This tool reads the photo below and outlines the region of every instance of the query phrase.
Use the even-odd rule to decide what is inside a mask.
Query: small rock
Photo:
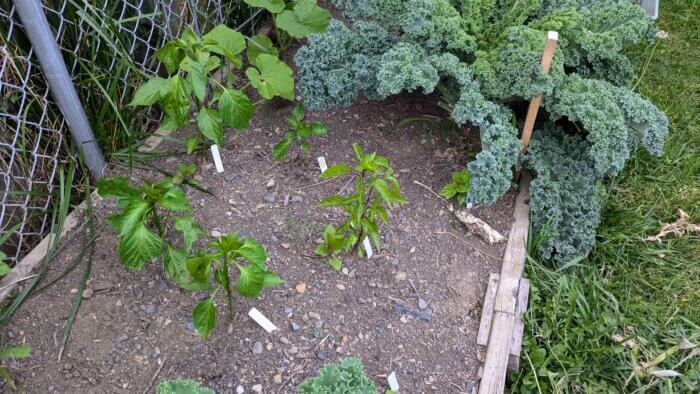
[[[281,384],[282,382],[282,376],[279,374],[277,374],[273,376],[273,382],[276,384]]]
[[[263,351],[263,347],[262,343],[258,341],[259,342],[255,342],[255,343],[252,350],[254,354],[261,354]]]
[[[274,203],[276,199],[276,195],[273,193],[266,193],[264,197],[265,200],[271,203]]]
[[[398,281],[402,281],[406,280],[407,276],[406,272],[400,271],[396,273],[395,278]]]
[[[123,306],[123,301],[120,299],[118,299],[115,304],[118,308],[119,307]]]
[[[293,203],[299,203],[303,201],[303,200],[302,196],[298,195],[293,195],[291,199]]]
[[[421,298],[419,298],[418,303],[419,309],[423,310],[427,309],[428,305],[426,301]]]
[[[294,322],[291,323],[291,327],[294,331],[298,331],[301,328],[300,325]]]
[[[256,384],[251,387],[252,391],[259,394],[262,393],[263,388],[262,385],[263,384]]]
[[[305,282],[301,282],[297,284],[295,288],[297,292],[301,294],[305,293],[307,286]]]
[[[192,321],[188,321],[186,324],[186,328],[190,331],[194,331],[195,329],[194,323]]]
[[[337,283],[339,284],[336,284],[337,289],[341,291],[344,291],[345,289],[345,285],[341,283]]]
[[[296,345],[292,345],[290,349],[289,348],[289,353],[291,354],[295,354],[299,352],[299,350],[297,346]]]
[[[289,317],[293,314],[293,308],[289,307],[287,307],[284,309],[284,313]]]
[[[244,386],[240,385],[238,385],[236,389],[236,393],[238,394],[242,394],[245,393],[245,389]]]
[[[157,308],[156,305],[152,304],[148,304],[146,307],[145,311],[147,314],[151,314],[155,313]]]
[[[269,189],[270,189],[274,188],[275,184],[275,180],[273,179],[269,179],[266,184],[266,188]]]
[[[211,236],[215,238],[221,237],[222,233],[216,230],[212,230],[211,232]]]
[[[282,336],[281,338],[280,336],[280,342],[282,342],[284,344],[289,344],[290,342],[290,340],[286,337]]]
[[[94,292],[95,291],[91,288],[85,288],[82,294],[82,298],[87,299],[91,298]]]
[[[349,273],[349,272],[347,267],[343,267],[341,271],[344,275],[348,275]]]
[[[405,324],[406,323],[408,323],[408,318],[407,320],[406,316],[401,316],[400,321]]]
[[[195,175],[194,174],[193,179],[198,182],[202,182],[203,181],[203,177],[200,175]]]

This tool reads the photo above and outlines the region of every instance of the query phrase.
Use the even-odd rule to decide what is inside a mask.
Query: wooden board
[[[513,331],[512,341],[510,351],[510,355],[508,363],[508,371],[513,372],[517,371],[519,368],[520,355],[522,350],[522,342],[524,331],[524,325],[523,316],[527,308],[530,283],[528,279],[524,278],[521,280],[518,295],[518,300],[516,308],[515,323]]]
[[[502,393],[504,389],[507,369],[512,347],[514,329],[516,325],[516,308],[526,256],[526,247],[529,225],[529,189],[530,175],[524,171],[520,180],[520,190],[515,203],[513,214],[514,220],[507,243],[494,302],[494,309],[484,365],[483,375],[479,387],[479,393],[486,394]]]
[[[490,275],[482,309],[480,323],[477,338],[477,345],[487,346],[492,320],[495,297],[500,275],[497,273],[491,273]]]

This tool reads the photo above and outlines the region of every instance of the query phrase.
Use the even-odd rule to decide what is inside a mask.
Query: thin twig
[[[450,202],[438,194],[434,192],[431,188],[424,184],[416,180],[414,180],[414,183],[424,188],[437,197],[446,203],[450,204],[448,203]]]
[[[33,274],[22,278],[20,278],[10,283],[9,283],[2,287],[0,287],[0,291],[6,289],[4,288],[10,287],[18,283],[32,278],[36,276],[38,274]]]
[[[276,394],[279,394],[282,390],[299,372],[303,370],[308,362],[308,359],[305,359],[302,364],[300,368],[292,373],[281,385],[278,389]]]
[[[167,357],[164,357],[164,358],[161,364],[151,379],[149,383],[144,390],[143,394],[149,393],[148,392],[150,388],[153,384],[163,368],[165,364]]]
[[[467,245],[471,247],[478,252],[481,253],[498,261],[502,261],[502,258],[497,257],[484,251],[460,237],[453,233],[448,231],[437,231],[434,233],[439,234],[446,234],[451,236],[459,240]]]

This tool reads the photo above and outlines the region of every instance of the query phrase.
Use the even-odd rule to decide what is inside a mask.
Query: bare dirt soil
[[[491,246],[456,225],[447,204],[413,181],[418,181],[437,191],[450,179],[450,173],[465,161],[464,152],[476,152],[474,131],[442,132],[426,124],[398,125],[404,118],[433,111],[424,95],[406,95],[379,103],[362,100],[350,108],[308,115],[328,124],[329,135],[312,141],[312,157],[304,158],[292,147],[287,162],[274,162],[270,150],[286,129],[283,120],[292,108],[269,103],[258,109],[249,131],[228,131],[222,153],[225,172],[217,175],[207,155],[198,173],[199,184],[215,192],[213,197],[189,188],[187,193],[199,223],[208,231],[228,232],[239,231],[260,241],[270,253],[269,266],[287,282],[254,300],[236,299],[232,318],[221,307],[217,326],[209,340],[201,340],[191,324],[191,308],[207,294],[185,292],[163,275],[161,263],[149,263],[142,271],[127,271],[116,258],[117,236],[105,226],[96,241],[88,293],[81,306],[61,362],[57,361],[61,337],[86,260],[63,279],[29,299],[6,329],[7,344],[30,343],[33,348],[32,357],[9,365],[22,392],[89,393],[140,393],[165,379],[193,378],[220,392],[235,392],[240,384],[249,393],[256,384],[265,393],[295,392],[297,384],[315,373],[322,365],[351,355],[360,357],[380,390],[387,388],[385,376],[394,370],[404,392],[464,392],[475,384],[480,350],[475,343],[481,304],[490,272],[498,272],[504,244]],[[392,211],[391,224],[382,226],[384,248],[370,259],[344,257],[347,275],[336,271],[312,253],[326,224],[341,222],[340,212],[315,208],[318,201],[344,187],[343,179],[314,186],[320,173],[315,158],[323,154],[329,164],[353,161],[352,142],[390,158],[409,204]],[[476,208],[472,211],[505,235],[510,225],[512,192],[490,208]],[[48,280],[60,274],[79,250],[79,238],[70,242],[51,265]],[[259,309],[280,328],[269,335],[246,315],[251,306]],[[178,161],[199,161],[195,156],[155,161],[153,165],[173,171]],[[115,211],[112,201],[95,201],[98,220]],[[398,305],[429,315],[429,321],[417,318]],[[138,171],[132,178],[159,176]],[[163,143],[158,149],[173,149],[172,143]],[[307,286],[302,294],[296,288],[301,282]],[[175,135],[181,139],[189,133],[185,129]]]

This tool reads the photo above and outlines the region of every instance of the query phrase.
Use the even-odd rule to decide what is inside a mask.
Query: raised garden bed
[[[482,299],[491,273],[499,272],[504,243],[492,247],[463,230],[448,209],[448,205],[414,181],[438,190],[446,183],[464,151],[477,151],[461,133],[431,134],[425,124],[398,125],[406,117],[430,111],[423,96],[399,96],[381,103],[362,101],[347,109],[310,114],[328,125],[328,136],[314,140],[312,157],[296,157],[293,150],[285,162],[274,162],[270,149],[280,138],[292,106],[278,107],[271,103],[259,108],[247,132],[228,131],[222,153],[225,172],[218,175],[210,164],[199,170],[199,183],[214,192],[214,197],[186,188],[197,221],[203,228],[224,234],[239,230],[263,243],[271,257],[268,266],[283,278],[286,284],[266,291],[257,300],[235,299],[233,319],[221,307],[217,326],[208,340],[201,340],[191,322],[191,308],[208,294],[186,292],[164,276],[160,263],[149,263],[142,271],[126,271],[116,257],[117,236],[105,226],[96,241],[88,289],[60,363],[57,359],[63,327],[83,270],[75,269],[63,280],[30,299],[7,329],[12,341],[32,343],[34,357],[20,365],[19,386],[59,392],[135,392],[165,379],[196,378],[219,392],[262,385],[263,393],[295,392],[295,386],[325,364],[349,355],[359,356],[380,390],[387,388],[385,376],[395,370],[400,384],[409,392],[465,392],[475,385],[481,356],[476,343]],[[390,159],[409,204],[392,211],[391,223],[382,227],[384,248],[368,260],[356,256],[344,259],[347,275],[333,269],[313,252],[326,224],[339,222],[339,212],[316,208],[317,202],[344,187],[343,179],[317,185],[320,171],[314,157],[323,155],[330,164],[351,161],[353,141]],[[490,207],[471,211],[505,235],[510,227],[513,192]],[[62,272],[80,248],[79,242],[70,242],[52,264],[49,279]],[[269,335],[246,315],[251,306],[260,310],[280,328]],[[151,162],[155,166],[173,171],[178,162],[198,162],[196,155]],[[102,199],[95,202],[98,221],[114,211],[114,203]],[[131,174],[132,179],[158,176],[141,171]],[[124,168],[114,168],[112,174],[129,174]],[[185,138],[190,131],[182,130],[175,136]],[[173,149],[166,141],[158,150]]]

